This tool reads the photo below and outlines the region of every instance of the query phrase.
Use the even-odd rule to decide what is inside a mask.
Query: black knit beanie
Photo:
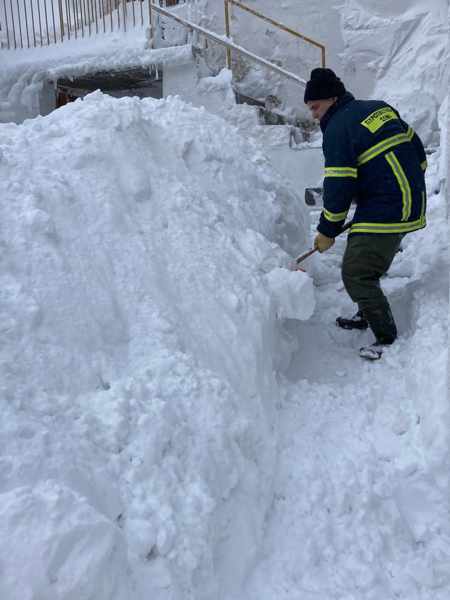
[[[325,68],[316,68],[311,71],[310,80],[307,82],[304,97],[305,104],[309,101],[327,99],[334,97],[340,97],[345,94],[346,90],[344,85],[342,82],[331,69]]]

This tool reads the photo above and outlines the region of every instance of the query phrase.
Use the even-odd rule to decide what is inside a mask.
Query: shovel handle
[[[319,249],[315,248],[314,248],[296,258],[295,260],[295,264],[297,265],[304,261],[307,258],[313,254]],[[343,227],[341,231],[338,235],[342,234],[342,233],[350,228],[353,222],[349,220]]]
[[[299,264],[305,260],[307,258],[313,254],[318,250],[316,249],[312,249],[307,252],[301,255],[295,259],[295,264]]]

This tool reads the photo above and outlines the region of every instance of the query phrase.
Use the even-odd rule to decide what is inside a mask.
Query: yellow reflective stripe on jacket
[[[390,149],[391,148],[403,143],[410,142],[415,132],[410,128],[412,132],[412,136],[410,138],[409,129],[407,134],[403,133],[392,136],[378,143],[367,150],[358,156],[357,161],[359,166],[366,163],[374,158],[380,154]]]
[[[405,173],[394,152],[389,152],[385,157],[391,168],[399,184],[402,194],[402,221],[407,221],[411,215],[412,197],[411,189]]]
[[[410,142],[412,140],[415,134],[414,130],[410,127],[408,127],[407,134],[406,134]]]
[[[405,223],[370,223],[360,222],[353,224],[350,230],[350,233],[406,233],[425,227],[426,223],[425,215],[422,215],[418,220]]]
[[[344,220],[345,220],[346,216],[347,216],[348,210],[340,213],[334,213],[325,209],[323,209],[323,214],[326,219],[331,222],[338,222]]]
[[[325,177],[348,177],[357,178],[357,169],[350,167],[325,167]]]
[[[424,219],[425,219],[426,203],[426,192],[424,191],[422,191],[422,195],[421,214],[421,218]]]
[[[422,162],[421,165],[420,164],[422,170],[424,171],[426,170],[428,165],[427,160],[426,160]]]

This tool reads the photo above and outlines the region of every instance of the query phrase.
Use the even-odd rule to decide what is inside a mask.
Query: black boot
[[[342,329],[351,330],[355,329],[360,330],[364,330],[368,328],[368,324],[367,320],[363,317],[361,309],[354,316],[350,318],[338,317],[336,320],[336,325]]]

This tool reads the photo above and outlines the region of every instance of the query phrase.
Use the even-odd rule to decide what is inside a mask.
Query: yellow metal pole
[[[229,4],[228,0],[224,0],[225,16],[225,21],[226,35],[229,40],[230,37],[231,28],[230,25],[230,19]],[[231,50],[228,46],[226,51],[227,59],[227,68],[231,70],[231,66],[232,62],[231,58]]]

